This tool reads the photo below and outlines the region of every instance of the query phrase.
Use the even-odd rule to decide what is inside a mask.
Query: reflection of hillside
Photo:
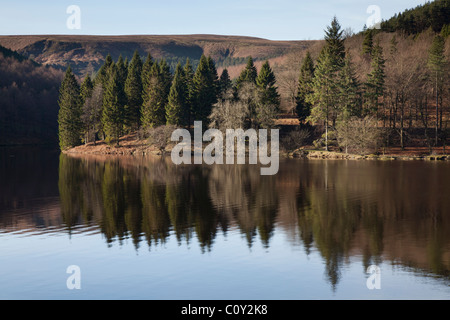
[[[55,228],[60,228],[63,222],[61,217],[60,205],[58,196],[53,198],[39,199],[28,201],[24,205],[19,207],[0,210],[0,230],[3,231],[12,232],[21,231],[32,232],[38,229]]]
[[[56,169],[58,164],[58,152],[52,149],[45,149],[43,153],[42,150],[37,148],[10,147],[8,148],[1,148],[0,153],[0,230],[15,230],[52,227],[59,226],[62,222],[59,208],[58,187],[57,185],[58,177]]]
[[[257,236],[265,246],[269,247],[274,228],[282,229],[292,243],[303,245],[307,253],[314,248],[324,257],[327,278],[334,287],[339,281],[341,268],[354,254],[363,257],[363,267],[386,260],[448,277],[450,268],[450,199],[444,196],[450,193],[450,168],[444,164],[412,163],[292,161],[284,161],[277,176],[262,177],[256,166],[223,165],[215,166],[189,166],[177,167],[171,164],[170,158],[72,158],[62,155],[60,161],[60,182],[61,205],[64,221],[68,226],[74,226],[81,221],[99,226],[109,243],[131,236],[137,248],[142,240],[151,245],[166,241],[172,233],[180,242],[188,241],[195,235],[204,250],[211,250],[218,231],[225,232],[231,228],[238,229],[247,239],[250,246]],[[416,175],[422,171],[421,178]]]
[[[450,192],[450,168],[444,164],[425,164],[421,162],[402,163],[326,162],[302,162],[295,167],[284,164],[278,178],[280,188],[287,187],[282,192],[287,197],[281,202],[284,206],[279,212],[279,219],[284,228],[294,225],[291,219],[294,211],[298,213],[299,234],[307,252],[313,244],[325,258],[329,280],[334,284],[338,283],[340,266],[352,255],[362,255],[365,267],[386,259],[404,265],[425,270],[448,277],[450,276],[450,198],[446,197]],[[297,190],[296,201],[290,199],[288,188]],[[295,180],[299,181],[295,187]]]

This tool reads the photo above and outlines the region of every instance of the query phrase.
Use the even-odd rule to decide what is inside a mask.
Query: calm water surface
[[[259,167],[242,165],[196,166],[175,167],[168,159],[148,158],[67,157],[50,150],[0,149],[0,299],[345,299],[450,299],[450,164],[446,162],[379,162],[282,160],[277,176],[260,176]],[[66,281],[70,275],[66,271],[70,265],[78,265],[81,271],[81,290],[68,290]],[[366,271],[372,264],[379,267],[380,289],[368,290],[367,281],[373,276]]]

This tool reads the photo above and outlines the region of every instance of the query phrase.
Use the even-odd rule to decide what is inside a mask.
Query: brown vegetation
[[[119,36],[89,36],[51,35],[36,36],[0,36],[0,45],[4,46],[34,60],[39,63],[56,67],[65,68],[69,63],[79,76],[96,71],[103,62],[107,54],[111,54],[115,61],[121,55],[125,58],[131,59],[135,50],[145,57],[149,51],[155,59],[180,57],[181,58],[199,59],[202,54],[210,56],[216,61],[228,58],[244,58],[251,56],[256,60],[265,60],[283,56],[294,51],[300,51],[309,47],[315,41],[274,41],[258,38],[238,36],[203,35],[141,35]]]

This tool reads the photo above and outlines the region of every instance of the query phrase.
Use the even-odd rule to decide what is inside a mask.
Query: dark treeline
[[[41,66],[31,60],[27,59],[15,52],[0,46],[0,145],[31,144],[57,144],[57,126],[55,120],[58,113],[58,89],[64,73],[51,68]]]
[[[129,62],[121,57],[115,63],[109,54],[93,80],[88,74],[80,85],[69,66],[60,88],[59,137],[62,150],[84,143],[95,142],[99,139],[119,144],[119,138],[124,134],[139,131],[143,137],[148,136],[150,131],[161,126],[191,127],[195,121],[202,121],[204,128],[212,123],[220,125],[226,123],[232,127],[271,127],[280,103],[274,74],[268,62],[264,64],[259,74],[254,66],[252,58],[248,58],[247,65],[239,78],[232,82],[226,68],[219,77],[214,61],[210,57],[202,56],[195,70],[188,58],[185,65],[178,63],[173,73],[165,58],[155,62],[150,54],[143,60],[137,51]],[[222,112],[223,104],[243,114],[243,122],[230,121],[229,116]]]
[[[122,244],[131,239],[137,250],[146,245],[151,248],[176,238],[180,245],[189,244],[196,240],[204,252],[213,250],[215,239],[222,234],[239,231],[249,247],[260,245],[269,248],[274,234],[282,228],[292,243],[303,247],[307,254],[317,251],[324,259],[326,277],[334,287],[340,281],[340,271],[354,254],[362,256],[365,271],[369,265],[386,260],[404,263],[410,268],[427,270],[439,276],[449,277],[448,249],[450,221],[447,213],[450,208],[450,199],[442,195],[448,194],[449,170],[438,170],[432,165],[423,167],[425,163],[409,162],[392,163],[342,162],[310,162],[286,161],[277,176],[262,177],[257,166],[222,165],[210,166],[176,166],[167,158],[72,158],[63,154],[60,159],[59,184],[62,218],[69,231],[80,225],[89,225],[100,229],[109,245]],[[421,180],[414,179],[414,173],[419,167],[430,172]],[[323,192],[331,189],[335,192]]]
[[[388,20],[381,23],[381,29],[388,32],[401,31],[410,34],[418,34],[430,28],[437,33],[441,32],[448,36],[450,29],[450,0],[436,0],[405,11],[396,15]]]

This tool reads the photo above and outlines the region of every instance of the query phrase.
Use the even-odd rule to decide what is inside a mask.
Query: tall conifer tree
[[[111,69],[111,78],[104,94],[104,103],[102,115],[102,120],[103,128],[107,136],[115,140],[117,145],[119,145],[119,139],[123,133],[124,117],[125,95],[122,84],[120,82],[120,78],[117,66],[113,65]]]
[[[445,72],[445,68],[447,63],[445,55],[445,39],[440,35],[436,35],[434,39],[431,47],[429,52],[428,61],[428,67],[431,72],[431,78],[433,83],[435,95],[436,122],[435,129],[435,144],[439,143],[438,142],[439,112],[439,101],[440,95],[443,89],[443,85]],[[442,121],[442,108],[441,110],[441,123]]]
[[[195,98],[195,93],[193,81],[194,75],[194,71],[189,58],[187,58],[186,63],[183,69],[184,79],[184,83],[186,90],[186,100],[185,113],[183,117],[186,121],[185,125],[190,127],[193,117],[194,106]]]
[[[143,104],[141,110],[141,123],[143,128],[146,129],[166,124],[166,120],[165,116],[166,112],[165,107],[166,107],[168,95],[166,93],[166,87],[165,76],[162,75],[161,71],[160,64],[154,63],[150,71],[148,78],[148,86],[143,99]]]
[[[314,76],[314,63],[311,56],[309,51],[308,51],[302,63],[299,76],[297,93],[296,100],[296,111],[300,121],[303,122],[311,113],[311,103],[307,102],[307,95],[311,94],[312,88],[312,83]]]
[[[80,87],[70,66],[69,66],[66,72],[60,88],[60,92],[58,104],[60,108],[58,116],[59,130],[59,141],[60,149],[63,150],[79,145],[81,141],[80,139],[82,132],[82,124],[81,117],[82,109],[80,91]]]
[[[351,116],[355,116],[360,115],[360,107],[359,84],[354,70],[351,61],[351,57],[349,53],[347,53],[344,61],[344,65],[339,74],[338,96],[337,97],[339,106],[338,107],[338,114],[341,121],[347,121]]]
[[[129,64],[127,77],[125,85],[125,91],[127,98],[127,104],[125,109],[126,119],[127,126],[131,128],[132,130],[136,130],[140,125],[140,109],[143,103],[142,98],[143,85],[142,84],[142,61],[138,52],[136,50],[131,61]]]
[[[193,82],[194,102],[193,106],[193,110],[194,120],[202,121],[206,124],[208,123],[213,104],[217,103],[216,89],[216,85],[214,81],[214,76],[212,73],[211,64],[206,56],[202,55],[197,69],[194,75]],[[205,129],[208,125],[203,125]]]
[[[327,47],[324,47],[318,59],[312,84],[312,92],[307,97],[307,102],[312,104],[311,113],[307,120],[314,122],[324,121],[325,133],[325,145],[327,151],[328,149],[328,130],[330,122],[333,118],[333,112],[336,106],[336,100],[335,100],[337,89],[336,77],[334,73],[335,67],[333,64],[333,59],[330,52]]]
[[[345,49],[343,31],[339,22],[335,16],[332,21],[330,27],[329,25],[325,31],[325,37],[326,45],[329,51],[331,61],[331,65],[333,66],[335,71],[342,67],[344,63],[345,53]]]
[[[152,68],[155,63],[150,53],[148,53],[142,68],[142,85],[143,89],[142,94],[142,101],[144,105],[147,101],[146,100],[148,97],[148,93],[151,77]]]
[[[225,99],[225,95],[232,87],[232,82],[229,75],[228,70],[225,68],[222,72],[220,77],[219,80],[219,90],[218,95],[221,99]]]
[[[166,108],[166,120],[168,125],[172,125],[179,126],[183,124],[185,119],[183,119],[185,114],[186,102],[186,88],[184,84],[184,72],[180,64],[178,64],[175,73],[174,77],[170,91]]]
[[[260,71],[256,79],[256,84],[259,91],[260,97],[260,101],[265,104],[270,104],[274,106],[278,109],[280,105],[280,95],[278,94],[278,90],[276,86],[276,80],[275,75],[267,60],[262,66]]]
[[[368,112],[373,112],[378,113],[379,99],[384,94],[385,80],[385,60],[383,54],[383,49],[378,42],[373,49],[372,56],[371,71],[368,75],[366,86],[366,95],[368,108],[369,108]]]
[[[94,88],[94,84],[89,74],[87,74],[82,83],[80,88],[81,102],[83,105],[87,98],[91,97]]]
[[[247,61],[246,67],[242,70],[240,75],[236,81],[236,86],[238,90],[242,84],[242,83],[246,82],[250,82],[251,83],[256,84],[257,72],[257,70],[254,64],[253,58],[250,56]]]

